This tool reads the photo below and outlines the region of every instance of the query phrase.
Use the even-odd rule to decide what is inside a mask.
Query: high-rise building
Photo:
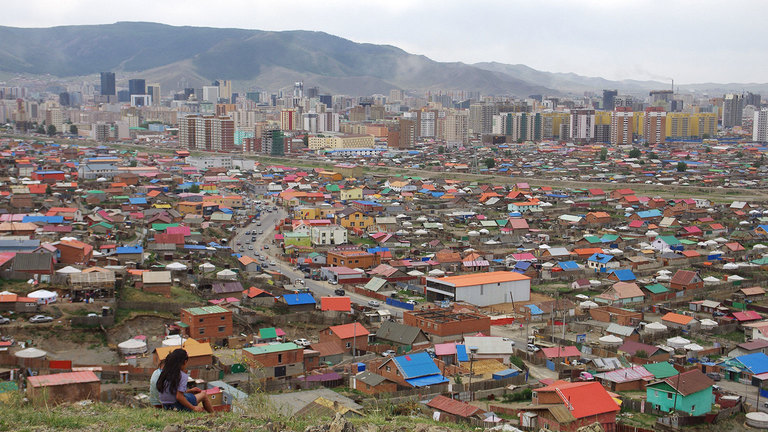
[[[768,143],[768,109],[764,108],[763,109],[755,111],[754,115],[753,124],[753,141],[763,143]]]
[[[161,89],[159,83],[153,83],[146,86],[146,91],[149,96],[151,96],[151,105],[159,105],[161,100]]]
[[[542,135],[541,126],[541,113],[533,114],[525,112],[517,112],[513,113],[504,113],[493,116],[493,122],[492,133],[498,135],[505,135],[509,141],[521,141],[540,140]]]
[[[280,115],[280,129],[284,131],[288,131],[299,130],[302,126],[300,122],[300,114],[298,110],[293,108],[281,110]]]
[[[218,103],[219,97],[219,86],[203,86],[202,91],[202,101],[212,103]]]
[[[662,144],[665,142],[666,134],[666,118],[667,114],[662,107],[648,107],[645,111],[643,134],[643,138],[647,144],[652,145]]]
[[[103,96],[116,96],[115,73],[113,72],[100,72],[100,87],[101,85],[100,94]]]
[[[566,136],[560,135],[561,129],[561,125],[569,123],[570,117],[568,113],[558,112],[546,112],[541,114],[541,139],[546,140],[559,139],[564,140],[570,137]]]
[[[630,107],[617,107],[615,111],[611,113],[611,144],[616,145],[625,145],[632,144],[634,133],[634,113]]]
[[[728,128],[742,125],[743,106],[741,96],[737,94],[726,94],[723,100],[722,121],[722,125],[724,128]]]
[[[179,119],[179,143],[181,147],[197,150],[230,152],[235,150],[234,139],[235,124],[233,118],[194,114]]]
[[[470,105],[469,120],[469,128],[472,134],[488,134],[492,133],[492,124],[493,116],[499,113],[498,108],[495,104],[485,103],[474,103]]]
[[[468,124],[469,116],[466,111],[449,112],[445,117],[445,128],[444,132],[446,144],[450,146],[461,146],[465,145],[469,142],[468,137]]]
[[[761,104],[761,96],[762,95],[749,92],[747,94],[743,96],[743,106],[751,105],[757,108],[759,108]]]
[[[220,100],[225,103],[235,103],[232,99],[232,85],[231,80],[217,80],[213,82],[213,85],[218,87],[218,100],[212,102],[217,102]]]
[[[129,96],[138,95],[143,95],[147,94],[146,91],[146,85],[144,79],[130,79],[129,82]]]
[[[617,90],[603,90],[602,109],[608,111],[613,111],[615,108],[615,99],[618,94]]]
[[[283,156],[285,153],[285,142],[286,140],[281,130],[273,126],[271,127],[265,127],[262,131],[261,137],[262,147],[262,152],[274,156]]]
[[[59,94],[59,105],[64,106],[70,106],[70,94],[67,92],[63,92]]]
[[[576,143],[589,143],[595,141],[595,110],[591,109],[573,109],[571,113],[570,125],[569,130],[571,139]]]

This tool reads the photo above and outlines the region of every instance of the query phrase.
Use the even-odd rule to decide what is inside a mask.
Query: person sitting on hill
[[[159,400],[165,410],[172,410],[202,412],[204,410],[210,413],[214,412],[213,411],[212,405],[206,393],[198,388],[187,389],[187,383],[190,376],[183,370],[187,367],[188,355],[184,349],[176,349],[168,355],[165,360],[165,364],[159,376],[156,386],[159,393]]]
[[[151,406],[158,409],[162,409],[162,404],[159,400],[159,392],[157,388],[157,383],[165,362],[165,358],[158,363],[158,367],[152,374],[150,379],[149,400]]]

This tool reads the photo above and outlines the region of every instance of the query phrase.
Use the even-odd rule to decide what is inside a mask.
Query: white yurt
[[[617,336],[610,334],[609,334],[599,338],[599,342],[601,345],[608,346],[615,346],[615,347],[619,346],[623,343],[623,339]]]
[[[667,345],[673,348],[677,349],[682,348],[687,345],[691,343],[691,341],[687,339],[678,336],[671,338],[667,339]]]
[[[599,306],[598,304],[592,301],[587,300],[578,304],[581,309],[588,309],[595,308]]]
[[[210,272],[215,270],[215,266],[213,264],[209,263],[205,263],[198,266],[199,269],[204,272]]]
[[[671,281],[671,277],[669,275],[663,274],[664,275],[659,275],[655,277],[655,280],[658,282],[666,282]]]
[[[730,275],[732,276],[728,276],[727,281],[730,282],[739,282],[744,280],[746,279],[738,275]]]
[[[428,233],[428,231],[423,229],[419,229],[419,230],[414,231],[414,235],[420,236],[427,235]]]
[[[162,346],[166,347],[177,346],[181,346],[186,340],[187,339],[179,335],[168,335],[162,342]]]
[[[698,357],[698,353],[704,349],[705,348],[695,343],[691,343],[684,346],[683,349],[685,349],[688,354],[689,359],[690,358],[694,358]]]
[[[28,348],[15,352],[14,356],[18,358],[31,359],[42,359],[46,357],[48,353],[47,352],[37,348],[31,347],[32,348]]]
[[[700,326],[702,330],[711,330],[718,326],[718,323],[715,321],[707,318],[700,320]]]
[[[183,264],[176,262],[164,266],[166,270],[177,271],[182,271],[187,270],[187,266]]]
[[[491,232],[490,231],[484,228],[479,230],[479,233],[483,235],[487,235]]]
[[[56,302],[58,298],[58,293],[42,289],[29,293],[26,297],[35,298],[38,304],[47,304]]]
[[[704,281],[705,285],[709,285],[716,284],[721,282],[720,279],[717,278],[712,276],[708,276],[703,279],[703,283]]]
[[[121,355],[127,356],[146,353],[148,349],[146,342],[138,339],[129,339],[125,341],[118,344],[118,349]]]
[[[71,266],[67,266],[63,268],[56,271],[57,274],[66,275],[70,274],[81,273],[81,270]]]
[[[236,280],[238,274],[228,269],[226,269],[216,273],[217,279],[224,280]]]
[[[644,326],[646,331],[655,332],[659,332],[667,330],[667,326],[661,323],[657,322],[652,322]]]
[[[472,230],[467,233],[468,236],[473,237],[479,236],[481,234],[478,231]]]
[[[428,276],[433,277],[440,277],[445,275],[445,272],[441,270],[437,269],[433,269],[428,272]]]

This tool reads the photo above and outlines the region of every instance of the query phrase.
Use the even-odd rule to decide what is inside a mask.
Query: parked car
[[[375,308],[380,306],[380,302],[376,300],[370,300],[368,303],[368,305]]]
[[[394,350],[387,350],[383,352],[382,355],[384,357],[394,356],[396,353],[396,351]]]
[[[413,306],[417,305],[417,302],[413,300],[408,300],[406,303],[410,305],[415,305]]]
[[[9,324],[11,322],[10,319],[4,317],[0,317],[0,324]]]
[[[536,352],[540,350],[536,345],[532,344],[528,343],[530,344],[527,344],[527,351],[530,352]]]
[[[336,285],[339,283],[334,280],[329,280],[328,283],[332,285]]]
[[[32,317],[29,320],[30,323],[41,323],[52,322],[53,318],[49,316],[41,315],[36,315]]]
[[[307,347],[311,344],[310,343],[307,339],[301,338],[302,339],[297,339],[293,341],[293,343],[299,346],[303,347]]]
[[[340,296],[344,296],[346,294],[344,289],[335,289],[334,292],[335,295]]]
[[[707,373],[705,375],[714,381],[721,381],[722,377],[723,376],[719,373],[711,372]]]
[[[515,341],[509,338],[504,337],[502,340],[511,344],[511,346],[515,346]]]

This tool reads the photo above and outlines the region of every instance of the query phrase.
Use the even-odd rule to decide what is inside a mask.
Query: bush
[[[531,400],[532,396],[532,389],[527,388],[519,392],[511,393],[503,395],[503,401],[506,403],[515,402],[519,402]]]

